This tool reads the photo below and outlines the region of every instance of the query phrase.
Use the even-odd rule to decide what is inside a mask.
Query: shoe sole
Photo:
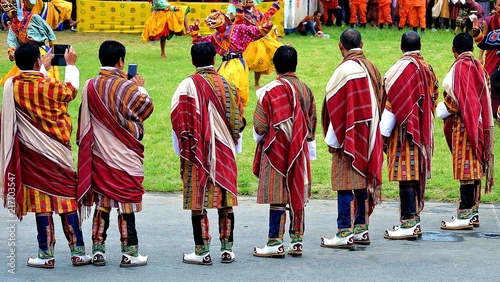
[[[54,267],[55,266],[40,265],[27,264],[28,267],[39,268],[53,269]]]
[[[258,257],[275,258],[285,258],[285,253],[275,254],[259,254],[254,252],[253,255],[254,256]]]
[[[191,264],[202,265],[211,265],[214,264],[210,261],[211,262],[202,262],[188,261],[183,259],[183,263]]]
[[[350,245],[334,245],[336,246],[321,244],[320,246],[325,248],[329,248],[344,249],[354,249],[357,247],[354,244]]]
[[[76,262],[78,263],[73,262],[72,265],[75,266],[80,266],[92,264],[92,262],[88,261],[90,262]]]
[[[106,262],[93,262],[92,264],[95,266],[105,266]]]
[[[302,252],[288,252],[288,256],[289,255],[293,257],[300,257],[302,256]]]
[[[363,245],[369,245],[372,243],[369,241],[356,241],[355,239],[354,244]]]
[[[466,226],[451,227],[445,226],[441,226],[441,229],[446,230],[473,230],[474,225],[470,225]]]
[[[397,237],[385,235],[384,236],[385,239],[398,240],[403,240],[405,239],[410,240],[414,239],[413,240],[418,238],[418,235],[414,235],[400,236]]]
[[[234,259],[230,260],[221,260],[221,263],[230,263],[234,262]]]
[[[147,265],[147,261],[146,263],[140,264],[124,264],[120,263],[120,267],[125,267],[123,268],[132,267],[136,267],[143,266]]]

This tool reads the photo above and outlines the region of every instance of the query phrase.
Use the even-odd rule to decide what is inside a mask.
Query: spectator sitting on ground
[[[315,11],[313,15],[311,17],[310,15],[305,17],[299,24],[297,28],[297,31],[303,35],[307,35],[309,33],[318,37],[323,37],[323,33],[321,25],[321,21],[322,13],[319,11]]]

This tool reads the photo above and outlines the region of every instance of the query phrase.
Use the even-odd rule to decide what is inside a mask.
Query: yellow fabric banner
[[[77,18],[80,22],[78,25],[78,32],[102,32],[125,33],[142,33],[146,22],[151,12],[151,4],[146,1],[141,2],[133,1],[103,1],[79,0],[77,3]],[[212,8],[226,12],[228,3],[200,2],[171,2],[171,5],[188,6],[192,9],[187,15],[189,24],[192,24],[196,18],[200,19],[200,34],[205,35],[212,33],[206,26],[203,20],[209,15]],[[284,6],[273,16],[273,22],[278,28],[278,36],[284,36]],[[261,11],[264,12],[270,8],[273,2],[263,2],[256,7]]]

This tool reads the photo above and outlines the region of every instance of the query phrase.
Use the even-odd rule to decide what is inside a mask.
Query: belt
[[[235,54],[223,55],[222,58],[223,61],[228,61],[232,59],[238,58],[242,58],[242,55],[238,53],[239,54]]]

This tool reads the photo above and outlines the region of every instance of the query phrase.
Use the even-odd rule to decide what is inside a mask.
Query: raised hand
[[[189,26],[188,34],[189,33],[196,31],[199,31],[199,19],[196,19],[193,24]]]
[[[475,30],[479,30],[479,22],[477,17],[474,17],[472,20],[473,29]]]

